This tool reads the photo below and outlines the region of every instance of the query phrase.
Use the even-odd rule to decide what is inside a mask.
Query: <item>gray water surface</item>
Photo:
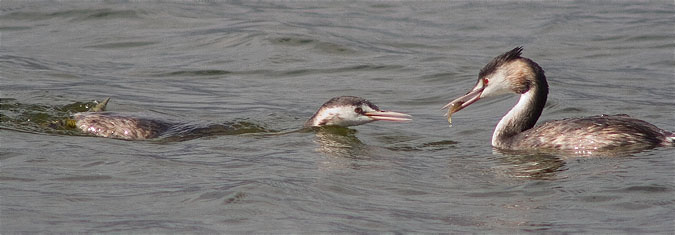
[[[669,130],[675,130],[674,3],[582,2],[330,2],[152,3],[18,2],[1,1],[0,10],[0,173],[0,232],[233,233],[399,232],[504,233],[673,233],[675,229],[675,153],[670,147],[611,157],[579,157],[538,154],[508,155],[494,152],[489,143],[493,128],[501,116],[517,101],[515,97],[481,101],[454,115],[451,129],[439,108],[472,87],[479,71],[491,58],[517,46],[524,46],[524,56],[533,59],[546,70],[551,93],[541,121],[590,115],[625,113]],[[59,118],[109,96],[108,110],[203,126],[238,123],[254,126],[253,131],[210,134],[194,138],[129,141],[92,137],[66,131],[54,131],[39,122]],[[352,128],[296,132],[324,101],[339,95],[361,96],[388,110],[413,114],[413,123],[374,123]]]

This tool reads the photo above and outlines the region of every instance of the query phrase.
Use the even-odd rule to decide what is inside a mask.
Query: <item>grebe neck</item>
[[[543,110],[546,103],[548,91],[548,86],[543,71],[538,73],[534,72],[536,77],[530,85],[529,90],[521,95],[519,100],[515,106],[500,120],[496,127],[492,137],[492,145],[501,148],[507,148],[513,143],[514,139],[513,137],[531,128],[535,125]]]

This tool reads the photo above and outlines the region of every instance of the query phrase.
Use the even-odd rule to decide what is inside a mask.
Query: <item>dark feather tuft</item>
[[[481,79],[490,74],[493,73],[503,64],[516,59],[521,58],[520,56],[523,49],[522,47],[517,47],[509,51],[504,53],[496,57],[483,67],[480,71],[479,75],[479,79]]]

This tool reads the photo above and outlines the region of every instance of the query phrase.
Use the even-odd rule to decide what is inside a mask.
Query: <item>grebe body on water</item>
[[[569,150],[579,153],[591,153],[599,151],[607,151],[629,149],[644,149],[659,146],[674,146],[675,135],[671,132],[663,130],[647,122],[632,118],[627,115],[605,115],[577,118],[572,118],[548,122],[535,126],[545,106],[548,93],[548,86],[543,69],[535,62],[527,58],[521,57],[522,48],[518,47],[496,57],[480,70],[479,77],[475,87],[465,95],[457,98],[447,104],[443,108],[449,108],[448,116],[463,109],[480,99],[488,97],[511,93],[519,94],[520,98],[516,105],[498,122],[492,137],[492,145],[500,149],[511,150]]]
[[[88,112],[78,113],[73,116],[75,121],[75,126],[83,132],[103,137],[132,140],[141,140],[155,138],[160,136],[166,131],[172,128],[174,124],[158,120],[108,112],[103,112],[108,101],[108,98]],[[342,96],[333,98],[322,105],[316,113],[305,123],[304,127],[337,126],[341,126],[346,127],[360,125],[375,121],[410,121],[410,115],[396,112],[382,111],[375,105],[367,100],[359,97],[349,96]]]
[[[141,140],[159,137],[163,133],[171,127],[171,123],[158,120],[110,112],[87,112],[83,113],[78,113],[73,116],[76,122],[76,127],[82,131],[91,134],[102,137],[131,140]]]
[[[170,127],[170,123],[152,119],[120,114],[119,113],[105,112],[105,110],[110,98],[106,99],[90,109],[89,112],[77,113],[72,116],[75,121],[75,127],[86,133],[102,137],[132,140],[140,140],[154,138],[159,136]]]

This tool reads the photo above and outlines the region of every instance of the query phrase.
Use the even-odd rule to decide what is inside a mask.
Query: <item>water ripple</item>
[[[516,46],[525,46],[524,55],[540,64],[546,72],[551,92],[541,121],[606,113],[627,113],[669,129],[675,119],[670,108],[674,106],[672,4],[653,2],[489,2],[255,2],[127,3],[3,2],[0,8],[2,43],[0,50],[0,183],[1,233],[77,233],[474,233],[667,233],[673,231],[673,149],[659,148],[642,152],[592,158],[494,151],[490,144],[493,127],[518,98],[484,100],[457,114],[451,129],[439,108],[454,97],[465,94],[476,82],[478,71],[494,56]],[[56,131],[44,124],[84,108],[90,100],[112,97],[111,110],[179,123],[165,138],[154,141],[127,141],[86,136],[64,130]],[[339,95],[363,96],[383,108],[414,114],[411,123],[377,123],[333,131],[297,131],[323,101]]]

